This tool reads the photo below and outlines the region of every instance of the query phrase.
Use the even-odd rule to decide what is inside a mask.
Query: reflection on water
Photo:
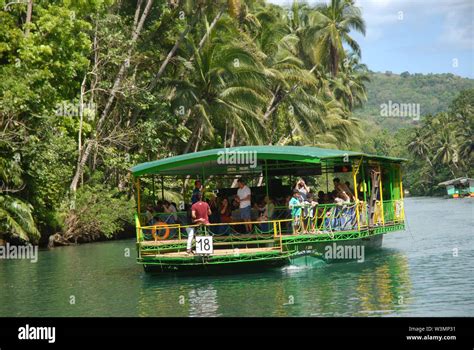
[[[118,241],[60,248],[49,251],[40,251],[38,263],[33,264],[28,261],[0,261],[0,316],[180,316],[184,317],[207,316],[445,316],[474,316],[474,235],[472,231],[474,200],[423,199],[408,199],[405,204],[409,231],[386,234],[382,249],[367,255],[363,263],[352,262],[328,263],[306,257],[299,259],[291,266],[249,274],[214,276],[147,275],[135,261],[134,241]],[[123,253],[126,247],[133,251],[130,258]],[[454,248],[459,254],[453,255]],[[76,300],[71,304],[71,296]]]
[[[360,298],[360,306],[359,311],[355,313],[355,316],[369,315],[374,313],[383,314],[390,314],[394,311],[400,311],[406,308],[410,300],[411,285],[408,270],[408,261],[406,257],[401,254],[388,255],[383,264],[376,266],[372,272],[364,271],[360,274],[358,281],[357,292]]]
[[[317,260],[316,266],[291,266],[262,273],[234,276],[212,276],[196,278],[190,277],[160,277],[149,275],[144,278],[138,303],[141,316],[167,315],[174,310],[174,314],[181,316],[299,316],[360,316],[376,314],[396,314],[409,303],[411,286],[409,276],[407,259],[399,253],[388,250],[368,256],[367,263],[351,262],[347,263],[329,264]]]
[[[220,316],[217,312],[219,307],[217,297],[217,290],[215,290],[212,284],[207,285],[209,286],[193,289],[189,291],[189,316],[204,316],[211,317]]]

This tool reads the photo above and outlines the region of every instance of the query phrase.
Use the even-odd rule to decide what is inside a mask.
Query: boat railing
[[[234,245],[239,242],[243,244],[270,243],[274,243],[273,247],[281,250],[283,246],[282,241],[283,230],[286,225],[291,225],[291,219],[260,221],[240,222],[218,223],[210,223],[206,225],[190,224],[167,224],[162,222],[157,224],[145,226],[141,226],[138,216],[136,217],[137,231],[137,242],[164,242],[163,236],[159,236],[165,231],[169,232],[165,235],[167,240],[173,239],[178,241],[187,238],[193,229],[195,236],[202,235],[211,235],[217,238],[224,243],[229,237]],[[245,224],[251,224],[253,228],[252,232],[243,234],[241,230]]]
[[[404,221],[404,205],[403,200],[398,199],[400,200],[389,200],[383,201],[383,205],[384,223],[399,223]]]
[[[189,230],[193,228],[200,234],[211,234],[218,237],[237,239],[258,239],[264,237],[269,237],[273,235],[275,239],[279,238],[283,235],[296,234],[308,234],[331,233],[366,230],[370,225],[368,204],[364,200],[356,203],[307,205],[303,207],[297,225],[293,221],[290,209],[285,206],[276,206],[272,217],[268,220],[254,220],[247,222],[237,220],[230,222],[215,222],[205,226],[190,224],[187,212],[167,213],[160,213],[151,221],[142,226],[145,219],[145,215],[136,216],[137,236],[137,242],[179,239],[187,239]],[[403,223],[404,215],[403,200],[387,200],[382,202],[376,201],[372,226],[382,226]],[[252,224],[252,232],[246,232],[245,224]]]

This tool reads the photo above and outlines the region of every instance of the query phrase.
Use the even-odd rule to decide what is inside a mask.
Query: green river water
[[[405,202],[408,230],[384,235],[383,248],[367,256],[364,262],[342,262],[329,264],[319,261],[311,266],[295,265],[256,273],[220,276],[189,276],[169,275],[165,276],[146,274],[135,261],[136,254],[134,240],[104,242],[40,251],[37,264],[24,260],[0,260],[0,316],[328,316],[474,316],[474,199],[409,198]]]

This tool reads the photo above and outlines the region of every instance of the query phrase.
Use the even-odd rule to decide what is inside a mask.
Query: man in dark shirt
[[[200,180],[196,180],[195,183],[195,187],[193,190],[191,200],[192,204],[194,204],[198,201],[197,196],[197,194],[201,194],[201,197],[203,192],[203,187],[201,182]]]

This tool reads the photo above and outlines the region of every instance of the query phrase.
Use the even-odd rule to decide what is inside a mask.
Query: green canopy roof
[[[195,173],[197,168],[210,169],[208,168],[218,166],[217,161],[221,157],[226,153],[241,152],[255,152],[256,156],[258,160],[276,160],[306,163],[319,163],[330,160],[341,161],[345,158],[358,158],[362,156],[368,159],[383,161],[396,162],[404,161],[404,159],[365,154],[360,152],[302,146],[275,146],[268,145],[264,146],[247,146],[228,148],[213,149],[207,150],[175,156],[136,165],[131,170],[135,177],[150,174],[163,174],[168,175],[189,173],[190,174]]]

